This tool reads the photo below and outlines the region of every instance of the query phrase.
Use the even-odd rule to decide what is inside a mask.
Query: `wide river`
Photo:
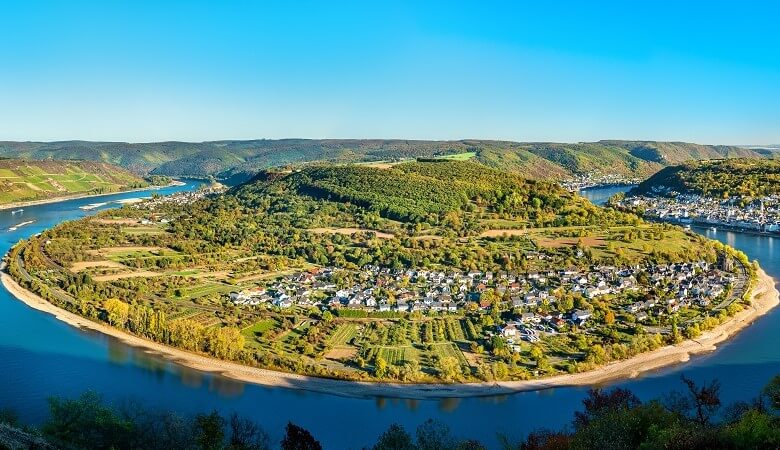
[[[310,430],[328,449],[359,448],[371,444],[394,421],[412,429],[430,417],[448,424],[458,436],[478,439],[494,447],[498,445],[496,432],[518,438],[539,427],[560,427],[570,423],[574,411],[579,409],[587,388],[561,388],[496,397],[420,401],[389,398],[358,399],[305,391],[266,387],[243,383],[181,367],[96,333],[78,330],[17,301],[4,289],[0,288],[0,407],[14,408],[26,422],[39,423],[47,417],[47,398],[51,396],[76,396],[88,390],[96,391],[113,403],[134,399],[148,406],[174,410],[185,414],[216,409],[227,414],[234,411],[252,418],[266,429],[277,443],[286,421],[293,421]],[[690,362],[613,384],[629,388],[645,399],[658,397],[682,386],[679,380],[682,373],[699,380],[720,379],[724,402],[754,397],[772,376],[780,373],[780,308],[771,312],[711,354],[695,357]],[[149,193],[128,193],[90,199],[74,200],[25,208],[23,212],[0,211],[0,252],[4,253],[17,241],[67,220],[73,220],[95,212],[85,212],[77,207],[94,202],[110,202]],[[770,275],[780,279],[780,239],[733,232],[697,230],[744,251],[752,259],[757,259]],[[609,196],[627,188],[589,189],[582,194],[600,204]],[[187,186],[160,190],[161,194],[196,188],[197,182],[190,181]],[[13,232],[7,230],[13,225],[30,220],[36,221]]]

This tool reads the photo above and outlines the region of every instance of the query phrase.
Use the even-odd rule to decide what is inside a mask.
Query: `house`
[[[516,337],[520,335],[520,332],[515,324],[510,322],[500,330],[502,336],[507,337]]]
[[[575,310],[572,314],[572,320],[575,322],[583,322],[585,321],[592,316],[592,312],[587,310]]]

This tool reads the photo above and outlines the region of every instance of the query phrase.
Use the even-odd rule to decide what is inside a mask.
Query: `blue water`
[[[497,397],[418,401],[398,399],[359,399],[281,388],[270,388],[238,382],[184,368],[134,349],[97,333],[80,331],[14,300],[5,290],[0,289],[0,405],[15,408],[26,421],[39,422],[47,418],[46,398],[52,395],[75,396],[89,389],[102,393],[107,400],[119,403],[133,398],[149,406],[175,410],[184,413],[218,410],[224,413],[238,412],[257,421],[278,441],[286,421],[292,421],[306,427],[329,448],[359,448],[373,443],[378,435],[395,421],[412,429],[428,418],[435,418],[449,425],[458,436],[478,439],[497,447],[496,432],[518,438],[538,427],[560,427],[570,423],[573,412],[579,408],[587,388],[562,388]],[[771,377],[780,373],[780,346],[775,345],[780,333],[780,314],[776,309],[712,353],[683,364],[616,384],[630,388],[643,398],[655,398],[681,386],[679,379],[681,372],[698,380],[720,379],[723,398],[726,402],[753,397]],[[25,208],[23,216],[0,211],[0,251],[4,252],[16,241],[66,220],[76,219],[90,213],[79,210],[78,206],[94,202],[139,196],[133,193]],[[780,239],[731,232],[700,230],[705,234],[743,250],[753,259],[758,259],[769,274],[780,278]],[[610,191],[589,190],[585,193],[596,203],[615,193]],[[5,232],[12,225],[33,218],[36,222],[15,232]],[[192,190],[194,182],[185,187]]]

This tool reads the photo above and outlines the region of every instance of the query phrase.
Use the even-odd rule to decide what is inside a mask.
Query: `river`
[[[90,389],[102,394],[106,400],[117,403],[132,399],[148,406],[174,410],[182,413],[205,412],[215,409],[227,414],[235,411],[256,421],[278,442],[285,424],[292,421],[310,430],[329,449],[358,448],[369,445],[392,423],[397,422],[412,430],[427,418],[434,418],[450,426],[457,436],[479,439],[492,447],[498,446],[497,432],[517,439],[534,429],[542,427],[558,428],[569,423],[587,392],[586,388],[561,388],[496,397],[418,401],[380,398],[358,399],[319,393],[251,385],[181,367],[96,333],[75,329],[12,298],[8,292],[0,287],[0,407],[10,407],[19,413],[24,422],[39,423],[47,417],[46,399],[51,396],[76,396]],[[612,384],[630,388],[643,399],[655,398],[682,387],[679,378],[682,373],[700,381],[716,378],[721,381],[724,402],[750,398],[756,395],[771,377],[780,373],[780,346],[775,344],[780,334],[780,309],[771,312],[713,353],[693,358],[690,362],[643,375],[639,378]],[[74,200],[25,208],[23,213],[0,212],[0,252],[4,253],[18,240],[51,227],[62,221],[76,219],[95,212],[79,210],[82,205],[148,195],[143,193],[126,193],[91,199]],[[780,238],[702,229],[697,231],[741,249],[752,259],[757,259],[770,275],[780,279]],[[583,194],[597,204],[626,187],[584,190]],[[185,187],[162,189],[161,194],[197,187],[198,182],[189,181]],[[6,231],[11,226],[29,220],[36,221],[13,232]]]

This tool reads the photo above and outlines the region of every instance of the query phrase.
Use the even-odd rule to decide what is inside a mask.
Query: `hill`
[[[582,198],[566,191],[554,182],[528,179],[472,162],[438,159],[403,163],[387,168],[381,168],[359,165],[313,165],[286,174],[275,172],[262,172],[252,181],[233,190],[230,194],[244,204],[255,208],[268,201],[276,202],[281,201],[294,205],[310,200],[333,202],[356,218],[367,212],[404,223],[424,223],[428,226],[438,226],[457,217],[459,224],[471,223],[478,227],[477,215],[491,214],[529,226],[570,225],[583,225],[596,223],[603,212]]]
[[[203,192],[162,197],[60,225],[14,247],[7,258],[9,273],[20,283],[57,306],[159,343],[257,367],[335,378],[412,382],[517,380],[589,370],[604,363],[627,358],[712,328],[742,308],[739,301],[755,272],[744,257],[718,243],[669,225],[646,223],[634,215],[594,205],[552,181],[529,179],[457,157],[388,164],[314,164],[293,170],[265,170],[245,184],[213,197]],[[678,298],[680,279],[710,285],[717,280],[734,280],[697,298],[683,299],[680,323],[666,302],[644,300]],[[713,262],[738,257],[739,275],[722,272]]]
[[[692,161],[665,168],[648,179],[632,190],[632,194],[642,194],[653,193],[665,195],[671,195],[678,193],[698,194],[703,196],[723,198],[734,197],[745,197],[749,198],[780,194],[780,159],[757,159],[739,158],[735,159],[700,161]]]
[[[148,182],[127,170],[106,163],[90,161],[36,161],[13,159],[0,159],[0,204],[48,199],[80,194],[102,194],[146,186]]]
[[[669,142],[637,141],[602,141],[590,143],[529,143],[483,140],[438,141],[394,140],[330,140],[282,139],[277,140],[217,141],[196,143],[178,142],[141,143],[69,141],[59,142],[0,142],[0,155],[36,159],[81,159],[105,162],[118,165],[140,174],[151,173],[178,176],[217,176],[238,182],[248,180],[252,175],[265,168],[322,161],[342,163],[371,162],[396,162],[400,160],[449,155],[467,155],[477,161],[498,169],[516,172],[535,178],[563,178],[580,174],[607,172],[634,177],[646,177],[665,166],[693,159],[744,157],[764,157],[772,150]]]

